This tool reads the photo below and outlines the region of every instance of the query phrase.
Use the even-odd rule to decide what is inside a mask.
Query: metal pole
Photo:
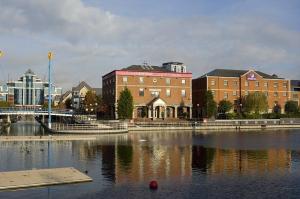
[[[51,94],[52,87],[51,78],[51,62],[52,54],[50,51],[48,54],[49,65],[48,66],[48,84],[49,82],[48,91],[48,128],[51,129],[51,107],[52,101],[51,97],[52,99]]]

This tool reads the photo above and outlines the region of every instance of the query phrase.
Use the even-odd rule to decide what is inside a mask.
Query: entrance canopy
[[[151,105],[153,107],[162,106],[162,107],[166,106],[166,103],[160,98],[155,98],[151,101],[150,101],[149,105]]]

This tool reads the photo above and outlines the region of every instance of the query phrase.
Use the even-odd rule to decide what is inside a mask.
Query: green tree
[[[131,93],[129,89],[126,87],[120,94],[120,96],[118,102],[118,110],[117,110],[119,118],[122,119],[130,119],[132,118],[133,108],[133,98]]]
[[[5,101],[0,101],[0,107],[2,108],[6,108],[11,106],[9,102]]]
[[[251,114],[252,113],[258,114],[263,112],[267,112],[268,108],[268,103],[267,98],[265,94],[261,92],[254,92],[256,93],[251,93],[248,95],[244,97],[242,105],[243,105],[243,110],[246,112]]]
[[[230,101],[223,99],[225,100],[221,100],[219,103],[219,105],[218,109],[220,113],[224,113],[224,114],[228,112],[232,109],[233,105]]]
[[[97,97],[95,93],[96,92],[91,91],[87,91],[87,92],[84,99],[84,103],[85,107],[87,107],[94,106],[97,102]]]
[[[93,91],[87,91],[87,92],[84,99],[83,104],[84,105],[83,109],[87,112],[91,113],[92,112],[96,113],[100,106],[101,97],[97,96],[95,92]]]
[[[214,98],[212,93],[209,89],[208,91],[206,91],[204,98],[204,105],[203,109],[204,111],[204,115],[208,117],[209,118],[213,117],[216,113],[217,109],[217,104],[214,100]]]
[[[299,112],[299,108],[297,102],[290,100],[291,101],[287,101],[285,105],[285,112],[288,114],[294,114]]]

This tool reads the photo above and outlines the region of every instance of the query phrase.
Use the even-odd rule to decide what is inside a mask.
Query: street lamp
[[[51,129],[51,107],[52,101],[51,97],[52,99],[51,94],[52,87],[51,80],[51,61],[53,54],[52,56],[52,52],[49,52],[48,55],[49,64],[48,65],[48,84],[49,82],[48,86],[49,84],[48,89],[48,128]]]
[[[200,116],[199,112],[200,112],[199,108],[199,104],[197,104],[197,117],[199,120],[199,114]]]

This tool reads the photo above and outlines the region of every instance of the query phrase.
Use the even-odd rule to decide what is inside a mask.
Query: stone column
[[[132,119],[136,118],[135,117],[135,111],[137,110],[136,107],[133,107],[132,115]]]
[[[7,122],[10,123],[11,123],[10,115],[7,115]]]
[[[177,118],[177,110],[178,106],[174,106],[174,118]]]
[[[159,106],[158,109],[158,116],[156,117],[161,118],[161,106]]]
[[[151,107],[149,105],[148,110],[148,118],[151,118]]]
[[[118,119],[117,104],[115,104],[114,107],[114,111],[115,119]]]
[[[156,107],[153,106],[152,115],[153,120],[155,120],[156,119],[155,115],[155,111]]]
[[[192,106],[190,106],[189,109],[189,119],[193,118],[192,117]]]

